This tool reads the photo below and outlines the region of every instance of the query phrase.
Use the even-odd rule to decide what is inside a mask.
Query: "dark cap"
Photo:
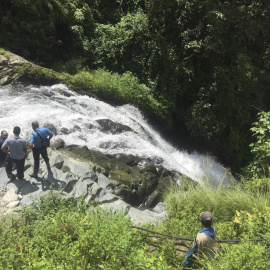
[[[13,133],[17,135],[19,135],[21,131],[20,127],[16,126],[15,126],[13,130]]]
[[[209,212],[201,212],[200,214],[200,218],[203,223],[207,222],[205,223],[211,223],[212,221],[212,214]]]

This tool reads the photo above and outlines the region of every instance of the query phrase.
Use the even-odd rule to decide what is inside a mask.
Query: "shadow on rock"
[[[51,191],[52,189],[55,190],[64,189],[66,186],[67,185],[66,182],[59,180],[54,177],[52,172],[50,170],[48,173],[47,180],[43,181],[43,182],[47,183],[48,187],[49,188],[44,189],[45,185],[43,188],[44,192],[45,191],[50,189]]]
[[[22,180],[18,180],[16,179],[12,181],[6,186],[9,187],[10,187],[16,190],[16,193],[20,193],[19,192],[23,195],[26,195],[30,193],[36,192],[38,189],[38,187],[34,185],[33,185],[28,181],[24,179]]]

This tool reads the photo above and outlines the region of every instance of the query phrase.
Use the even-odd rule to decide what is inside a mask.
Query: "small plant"
[[[1,47],[0,50],[0,55],[2,55],[7,59],[11,58],[10,57],[9,53],[3,49]]]

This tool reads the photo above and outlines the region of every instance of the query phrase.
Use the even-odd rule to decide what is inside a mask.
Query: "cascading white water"
[[[14,126],[19,125],[22,130],[21,136],[28,139],[31,133],[31,122],[38,121],[41,127],[45,122],[53,124],[59,132],[57,136],[61,137],[68,144],[86,145],[89,149],[93,149],[112,154],[120,153],[129,154],[146,157],[161,162],[162,165],[168,169],[177,171],[184,174],[197,181],[201,182],[205,175],[211,182],[218,183],[225,183],[229,181],[230,175],[226,173],[222,165],[212,160],[211,157],[194,153],[192,155],[174,148],[168,143],[151,127],[138,109],[130,105],[115,107],[87,96],[80,95],[70,90],[63,83],[49,87],[23,86],[22,85],[12,86],[4,86],[0,87],[0,130],[6,129],[11,135]],[[98,119],[109,119],[115,122],[131,127],[135,132],[125,132],[118,134],[103,133],[99,128]],[[64,128],[68,129],[70,133],[66,134],[59,131]]]

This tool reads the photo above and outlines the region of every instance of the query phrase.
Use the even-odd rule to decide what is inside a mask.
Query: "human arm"
[[[8,156],[10,154],[8,140],[5,140],[1,148],[1,150],[7,154]]]
[[[2,146],[1,149],[1,150],[7,154],[11,154],[9,152],[9,149],[7,148]]]
[[[198,246],[196,241],[196,237],[195,236],[194,243],[194,244],[192,248],[187,251],[187,255],[182,263],[182,266],[186,267],[190,267],[192,265],[195,258],[198,253]]]
[[[27,152],[27,148],[24,148],[25,159],[26,157],[27,159],[28,153]]]
[[[35,136],[34,138],[33,132],[30,137],[29,145],[31,149],[35,147],[34,142]]]

